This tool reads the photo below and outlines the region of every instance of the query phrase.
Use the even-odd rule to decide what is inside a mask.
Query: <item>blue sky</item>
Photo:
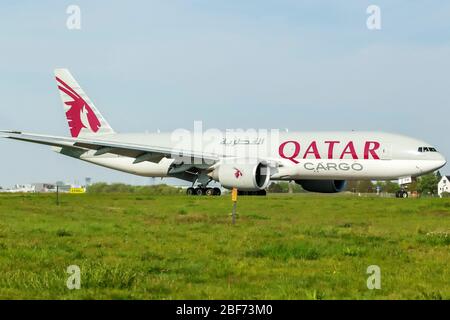
[[[450,114],[450,1],[238,1],[223,0],[173,1],[2,1],[0,5],[0,128],[68,136],[68,129],[52,74],[54,67],[68,67],[114,128],[118,132],[168,131],[178,128],[192,129],[194,120],[203,120],[205,128],[288,128],[292,130],[380,130],[396,132],[420,138],[436,145],[446,157],[450,159],[450,145],[448,141]],[[94,166],[55,154],[46,147],[1,140],[3,155],[0,159],[0,186],[40,181],[82,181],[88,175],[95,181],[119,181],[144,184],[150,180]],[[382,30],[371,31],[366,28],[366,9],[371,3],[381,7]],[[67,30],[66,25],[66,8],[73,3],[81,8],[81,30]],[[450,174],[446,166],[441,172]]]

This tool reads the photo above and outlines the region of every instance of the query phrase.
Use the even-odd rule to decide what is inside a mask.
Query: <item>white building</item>
[[[40,193],[56,192],[56,185],[51,183],[33,183],[32,185],[34,186],[35,192]]]
[[[450,193],[450,176],[442,176],[442,177],[438,184],[438,194],[441,198],[442,197],[442,193],[445,192]]]
[[[25,185],[16,184],[11,188],[2,190],[3,192],[12,193],[31,193],[35,192],[35,188],[34,186],[29,184]]]

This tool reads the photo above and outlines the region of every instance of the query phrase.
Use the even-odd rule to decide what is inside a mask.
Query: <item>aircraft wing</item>
[[[0,130],[0,134],[5,138],[35,143],[56,147],[65,147],[74,148],[87,151],[91,150],[95,151],[94,155],[100,155],[108,153],[115,154],[128,157],[135,158],[135,164],[143,161],[158,162],[163,158],[173,158],[179,162],[189,159],[195,168],[196,164],[203,165],[211,165],[220,160],[217,155],[204,153],[197,153],[186,150],[177,150],[170,148],[152,146],[104,140],[105,139],[83,138],[74,138],[25,133],[14,131]]]

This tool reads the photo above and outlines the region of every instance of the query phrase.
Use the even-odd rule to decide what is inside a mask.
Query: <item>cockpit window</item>
[[[433,147],[419,147],[418,150],[418,152],[437,152],[437,150]]]

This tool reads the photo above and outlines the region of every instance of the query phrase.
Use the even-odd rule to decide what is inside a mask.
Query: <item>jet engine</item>
[[[270,169],[266,163],[261,161],[250,161],[246,159],[238,159],[234,161],[221,163],[216,166],[213,171],[209,173],[209,176],[220,183],[225,188],[230,189],[234,187],[241,191],[256,191],[265,189],[268,186],[270,178]]]
[[[344,190],[347,184],[345,180],[296,180],[295,182],[300,185],[301,185],[304,190],[312,192],[325,193],[335,193],[340,192]]]

